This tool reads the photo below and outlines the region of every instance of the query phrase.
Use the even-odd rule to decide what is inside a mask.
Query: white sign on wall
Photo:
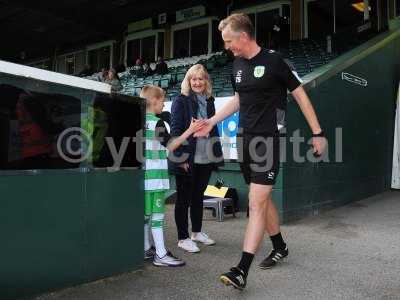
[[[205,8],[204,6],[196,6],[194,7],[177,11],[176,12],[176,21],[177,23],[194,19],[204,16],[205,16],[206,13]]]
[[[159,14],[158,17],[158,23],[159,25],[166,24],[167,20],[167,14],[165,13],[161,13],[163,14]]]

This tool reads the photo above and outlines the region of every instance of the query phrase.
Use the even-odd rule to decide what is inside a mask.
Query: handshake
[[[190,125],[188,129],[191,134],[193,134],[194,137],[204,137],[208,136],[209,132],[211,131],[214,126],[210,119],[195,119],[193,117]]]

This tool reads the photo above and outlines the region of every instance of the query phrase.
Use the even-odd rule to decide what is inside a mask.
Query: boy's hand
[[[189,128],[188,128],[191,134],[192,134],[202,129],[206,123],[206,121],[204,120],[200,120],[192,118],[191,124],[190,124]]]
[[[179,167],[180,167],[186,172],[190,171],[189,170],[189,165],[186,161],[186,163],[180,164]]]

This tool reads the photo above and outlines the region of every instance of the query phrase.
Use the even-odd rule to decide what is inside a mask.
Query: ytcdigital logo
[[[242,70],[239,70],[236,75],[235,82],[237,83],[241,83],[242,79]]]

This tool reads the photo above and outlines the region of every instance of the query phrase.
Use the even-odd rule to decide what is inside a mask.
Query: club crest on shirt
[[[256,78],[260,78],[264,75],[265,71],[265,66],[256,66],[254,70],[254,77]]]

